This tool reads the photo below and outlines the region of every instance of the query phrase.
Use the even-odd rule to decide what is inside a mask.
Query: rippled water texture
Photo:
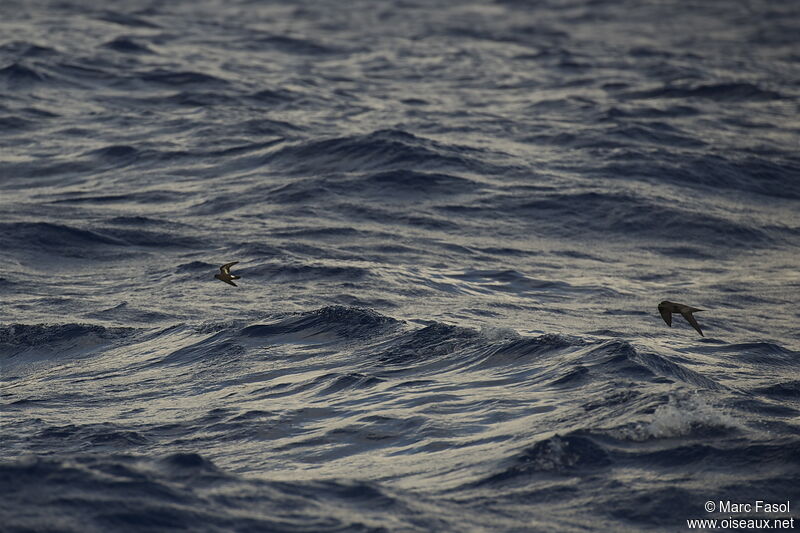
[[[800,366],[798,245],[800,241],[800,4],[790,0],[719,2],[571,0],[281,2],[236,0],[92,2],[5,0],[0,5],[0,254],[0,523],[5,531],[686,531],[686,519],[734,516],[704,510],[707,500],[790,502],[800,509]],[[655,307],[664,299],[697,306],[703,338],[679,315],[668,328]],[[218,266],[231,260],[239,288],[214,280]]]

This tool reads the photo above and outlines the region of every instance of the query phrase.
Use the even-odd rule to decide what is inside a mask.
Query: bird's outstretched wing
[[[227,279],[223,279],[219,278],[226,283],[235,287],[237,287],[239,286],[232,281]]]
[[[698,323],[692,314],[692,311],[682,310],[681,314],[693,327],[701,336],[705,336],[704,335]]]
[[[234,265],[238,263],[238,261],[234,261],[234,262],[227,263],[223,265],[220,267],[220,271],[224,274],[229,274],[230,272],[230,268]]]
[[[672,321],[672,314],[666,307],[660,306],[658,308],[661,315],[666,324],[671,327]]]

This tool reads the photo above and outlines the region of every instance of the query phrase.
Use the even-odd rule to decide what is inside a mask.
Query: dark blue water
[[[692,518],[790,518],[800,509],[800,276],[798,265],[800,238],[800,2],[567,0],[282,2],[236,0],[95,2],[3,0],[0,14],[0,531],[687,531]],[[708,501],[792,502],[787,513],[706,513]],[[679,315],[668,328],[655,308],[662,299],[698,306],[702,338]],[[219,265],[236,260],[237,289],[213,279]]]

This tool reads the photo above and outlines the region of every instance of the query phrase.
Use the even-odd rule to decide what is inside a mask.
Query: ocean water
[[[800,519],[800,151],[800,3],[793,0],[600,0],[174,1],[2,0],[0,9],[0,530],[7,532],[207,531],[267,532],[389,531],[688,531],[692,519]],[[668,328],[656,309],[662,299],[698,306],[703,338],[679,315]],[[723,502],[751,503],[791,502],[784,512],[725,512]],[[219,265],[232,261],[238,288],[214,280]]]

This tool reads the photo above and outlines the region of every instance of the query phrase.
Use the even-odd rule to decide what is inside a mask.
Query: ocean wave
[[[300,99],[306,97],[300,93],[282,88],[276,89],[263,89],[251,94],[250,98],[260,103],[274,106],[287,105]]]
[[[39,345],[62,355],[78,339],[83,357],[94,356],[85,349],[108,341],[117,353],[129,353],[128,377],[115,373],[120,381],[107,401],[129,402],[128,393],[151,399],[209,392],[243,401],[208,410],[199,409],[175,422],[131,424],[100,422],[60,424],[26,423],[14,450],[24,446],[32,453],[58,446],[62,455],[52,461],[34,460],[49,473],[41,479],[40,491],[81,490],[84,496],[102,492],[113,502],[117,494],[131,494],[127,479],[147,479],[135,512],[150,512],[149,494],[164,500],[164,484],[179,501],[185,486],[230,484],[240,490],[244,481],[196,453],[179,453],[155,460],[141,456],[154,450],[240,444],[246,457],[254,441],[273,453],[313,464],[338,464],[383,449],[398,461],[407,456],[426,462],[431,454],[460,452],[465,458],[493,442],[499,453],[483,454],[482,476],[474,473],[456,491],[491,491],[497,498],[506,498],[510,489],[542,490],[556,479],[605,477],[617,478],[619,470],[632,466],[647,470],[686,469],[702,463],[724,472],[725,461],[751,465],[746,457],[759,456],[768,464],[779,464],[793,453],[793,444],[731,446],[720,444],[750,431],[742,410],[752,414],[762,412],[742,403],[720,408],[712,395],[734,394],[697,370],[689,370],[669,357],[645,351],[621,340],[595,340],[560,335],[522,336],[512,330],[472,329],[433,321],[420,328],[368,309],[331,306],[252,322],[243,318],[197,325],[182,324],[137,335],[135,330],[76,325],[7,327],[0,332],[21,348]],[[7,399],[8,412],[45,408],[66,400],[65,395],[30,395],[22,388]],[[555,432],[545,435],[502,423],[522,414],[537,417]],[[30,476],[23,462],[0,464],[0,470],[20,483]],[[313,482],[277,486],[318,498],[321,484]],[[208,264],[196,260],[176,267],[189,272],[207,268]],[[154,382],[153,371],[171,381],[169,391],[162,391]],[[792,392],[790,383],[783,390],[756,392],[768,398]],[[383,495],[385,486],[366,484],[373,489],[356,489]],[[487,425],[499,433],[481,437],[481,428]],[[112,486],[94,483],[109,476],[117,480]],[[126,378],[139,383],[135,391],[123,383]],[[52,512],[61,513],[57,504],[44,502]],[[135,460],[118,453],[139,453]],[[275,409],[256,408],[268,401]],[[34,444],[23,445],[29,432]],[[291,365],[302,359],[302,370]],[[92,379],[103,379],[95,368]],[[78,395],[69,402],[87,401]],[[453,426],[446,417],[462,421]],[[490,396],[478,393],[486,386]],[[56,481],[65,474],[69,482]]]
[[[29,120],[24,119],[20,117],[12,116],[7,116],[3,117],[0,117],[0,126],[8,131],[19,130],[24,130],[33,127],[35,123]]]
[[[532,217],[539,221],[540,226],[558,235],[572,237],[588,232],[599,235],[612,235],[623,239],[644,238],[665,241],[699,242],[705,244],[712,243],[716,246],[724,246],[746,244],[750,246],[764,246],[785,238],[785,233],[779,233],[717,215],[688,209],[677,204],[661,203],[652,199],[629,194],[602,192],[579,192],[575,193],[554,193],[542,195],[537,198],[497,198],[496,203],[503,207],[504,212],[512,215]],[[561,224],[562,220],[570,220],[571,224]]]
[[[245,347],[241,344],[228,333],[224,331],[212,334],[198,341],[191,341],[187,344],[173,351],[169,351],[166,355],[158,359],[153,365],[176,365],[183,366],[199,364],[206,364],[219,365],[228,364],[245,353]]]
[[[800,352],[792,350],[778,344],[766,342],[753,342],[752,343],[726,344],[704,346],[696,350],[700,352],[728,357],[740,362],[761,366],[770,366],[779,367],[783,366],[796,367],[800,366]]]
[[[608,297],[619,296],[618,292],[610,288],[596,285],[578,285],[555,279],[536,279],[515,270],[477,270],[448,274],[447,277],[458,279],[470,285],[484,290],[504,292],[520,295],[531,293],[549,293],[562,295],[584,293],[591,293]]]
[[[55,250],[59,249],[82,256],[84,248],[104,245],[119,246],[124,246],[125,242],[97,231],[73,227],[68,225],[43,222],[18,222],[0,224],[7,236],[3,239],[7,246],[13,246],[18,249],[36,249]]]
[[[136,28],[158,29],[161,26],[143,18],[143,17],[117,11],[107,10],[94,15],[94,18],[101,21],[113,23],[122,26]]]
[[[197,72],[183,72],[167,70],[155,70],[147,72],[141,73],[137,77],[146,82],[169,86],[224,85],[228,83],[224,80],[208,74]]]
[[[114,450],[126,448],[137,448],[147,443],[149,439],[139,432],[130,430],[113,423],[102,423],[79,426],[75,425],[59,426],[50,426],[38,432],[35,436],[36,441],[33,445],[34,449],[46,448],[52,445],[49,441],[61,441],[66,448],[70,448],[77,452],[90,446],[99,452],[98,448],[108,448]]]
[[[122,327],[106,327],[98,325],[73,323],[69,324],[22,324],[0,325],[0,364],[3,370],[1,378],[8,383],[17,384],[28,377],[38,375],[50,368],[56,367],[77,360],[88,360],[110,348],[127,342],[136,335],[139,330],[128,326]],[[43,389],[32,395],[23,396],[9,395],[17,400],[31,401],[52,399]],[[64,397],[71,396],[65,392]]]
[[[558,473],[567,474],[580,471],[582,475],[586,475],[588,470],[592,470],[609,466],[611,462],[609,455],[602,447],[588,438],[575,435],[562,436],[556,435],[538,442],[517,455],[510,460],[512,464],[500,473],[494,474],[475,484],[478,487],[489,485],[493,486],[513,483],[524,484],[533,476],[543,473]]]
[[[268,35],[266,36],[251,36],[246,42],[247,50],[274,50],[285,53],[304,55],[325,55],[343,52],[337,48],[319,43],[309,38],[299,38],[282,35]]]
[[[317,281],[334,280],[357,281],[370,277],[370,270],[361,267],[349,266],[313,265],[301,264],[269,263],[263,265],[247,268],[246,272],[248,276],[257,277],[265,277],[277,282],[317,280]]]
[[[247,527],[265,531],[375,531],[385,510],[399,505],[417,507],[409,496],[403,504],[394,496],[374,484],[343,481],[306,482],[275,482],[240,478],[223,472],[210,461],[195,453],[178,452],[155,459],[128,456],[120,454],[69,458],[32,458],[13,463],[0,463],[0,477],[11,482],[0,485],[6,503],[21,509],[35,501],[49,510],[47,514],[5,514],[5,526],[15,530],[37,530],[56,527],[63,531],[78,531],[110,529],[117,531],[139,531],[143,528],[205,530]],[[437,523],[437,519],[418,508],[427,524]],[[404,519],[399,522],[405,527],[415,527]]]
[[[12,89],[25,88],[33,84],[45,83],[51,80],[49,76],[39,69],[18,62],[14,62],[0,69],[0,81],[4,82],[8,88]]]
[[[139,307],[130,305],[126,300],[112,307],[84,314],[84,317],[92,320],[111,321],[118,323],[130,324],[134,323],[151,325],[155,323],[169,321],[172,317],[168,314]]]
[[[481,162],[477,150],[445,145],[399,130],[379,130],[366,135],[343,137],[320,141],[314,141],[286,147],[264,158],[264,163],[294,174],[323,173],[341,173],[386,170],[402,170],[410,168],[420,171],[489,172],[500,170],[487,163]]]
[[[100,149],[91,151],[87,155],[100,158],[102,159],[117,160],[123,159],[134,160],[140,156],[141,152],[134,147],[126,145],[113,145]]]
[[[377,359],[381,364],[413,366],[422,363],[427,364],[436,360],[445,358],[468,347],[473,347],[480,340],[480,333],[474,330],[441,323],[433,323],[423,328],[403,334],[392,342],[387,349],[381,350],[377,355]]]
[[[59,344],[71,342],[87,337],[98,340],[112,340],[131,335],[135,330],[131,328],[110,328],[99,325],[72,323],[74,324],[36,324],[32,325],[22,324],[0,325],[0,343],[10,347],[17,347],[22,348],[43,346],[52,347]]]
[[[35,252],[55,253],[70,257],[94,257],[94,249],[109,247],[127,248],[135,246],[160,247],[183,247],[197,245],[197,240],[191,236],[146,230],[140,228],[130,229],[122,227],[80,228],[67,225],[44,222],[17,222],[0,224],[0,228],[8,231],[8,236],[0,240],[8,246],[13,246],[17,249],[26,249]]]
[[[688,99],[695,98],[712,99],[718,101],[750,101],[771,100],[785,98],[779,92],[762,88],[756,84],[744,82],[722,83],[702,84],[695,86],[677,86],[669,85],[649,90],[631,92],[627,96],[631,98],[641,99],[664,98],[684,98]]]
[[[718,436],[744,428],[744,424],[733,416],[729,411],[710,404],[700,395],[680,393],[669,396],[668,401],[657,406],[651,415],[648,415],[649,420],[628,425],[610,431],[611,434],[623,439],[636,441],[693,436],[701,437],[714,435]]]
[[[0,44],[0,55],[18,59],[23,58],[31,58],[52,56],[58,53],[54,48],[37,44],[32,42],[17,40]]]
[[[674,173],[676,180],[689,181],[717,188],[750,192],[769,196],[800,199],[800,184],[785,180],[785,176],[800,172],[800,159],[766,158],[753,155],[738,158],[728,158],[717,156],[709,156],[688,159],[683,165],[682,172]]]
[[[136,54],[151,54],[155,53],[147,45],[138,43],[136,38],[131,36],[119,36],[107,42],[103,45],[104,47],[118,52]]]
[[[340,306],[329,306],[311,312],[301,313],[295,316],[291,316],[271,324],[255,325],[247,326],[241,330],[241,334],[248,337],[268,337],[302,333],[306,336],[311,336],[323,333],[334,333],[339,336],[347,339],[360,337],[364,335],[372,335],[394,327],[398,324],[396,320],[367,309],[351,308]]]
[[[498,339],[493,335],[487,338],[491,341],[488,345],[484,356],[480,358],[474,368],[495,368],[512,367],[517,363],[537,361],[550,356],[557,356],[565,351],[572,350],[584,344],[582,340],[555,334],[547,334],[531,338],[524,338]],[[485,337],[485,332],[480,334]]]
[[[390,220],[394,224],[434,231],[457,231],[461,226],[445,217],[420,213],[399,212],[393,209],[385,209],[362,203],[357,204],[343,203],[336,206],[336,211],[345,212],[354,219],[383,224]],[[398,201],[402,196],[402,192],[398,195]],[[383,194],[392,194],[388,190]]]
[[[800,399],[800,381],[789,381],[758,388],[755,392],[778,398],[783,397],[795,399]]]
[[[368,194],[389,195],[400,198],[411,197],[417,199],[429,196],[467,194],[479,188],[473,180],[455,175],[442,173],[418,172],[401,169],[369,174],[349,181],[337,181],[331,184],[335,186],[339,184],[340,192],[344,194],[353,191],[357,193]]]
[[[183,194],[177,191],[152,189],[152,190],[135,191],[118,194],[105,194],[67,193],[54,196],[49,203],[56,204],[111,204],[118,203],[123,204],[127,203],[142,204],[157,204],[178,202],[184,198]]]
[[[651,370],[659,376],[666,377],[677,380],[684,383],[711,390],[715,390],[724,389],[725,387],[714,380],[700,373],[674,362],[659,354],[653,353],[634,351],[633,359],[638,363]]]

